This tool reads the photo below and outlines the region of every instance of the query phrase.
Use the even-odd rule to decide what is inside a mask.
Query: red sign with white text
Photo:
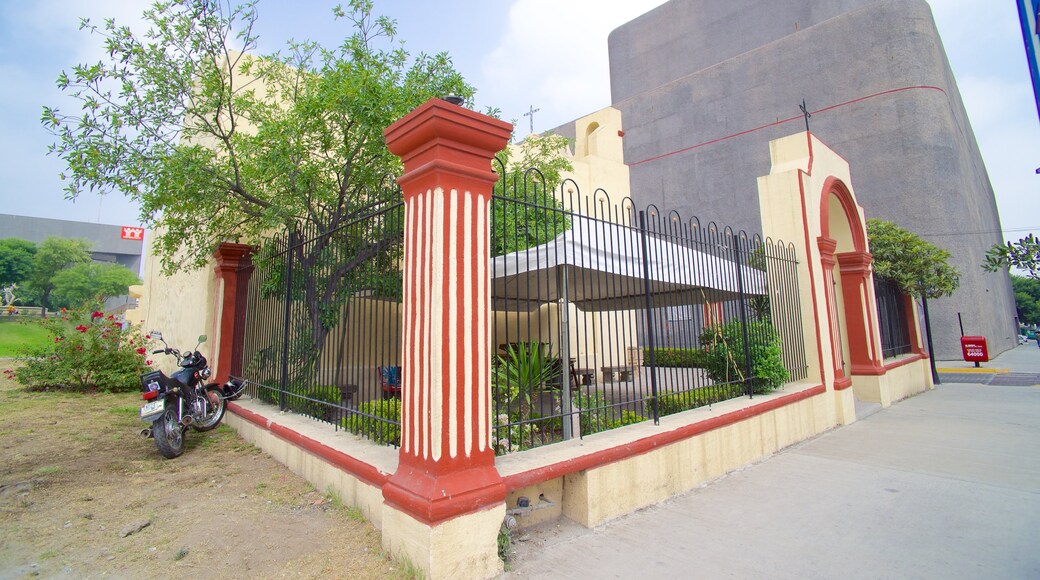
[[[129,240],[142,241],[145,229],[143,228],[127,226],[121,226],[121,239]]]
[[[986,338],[982,336],[962,336],[961,341],[963,360],[970,362],[988,362],[989,358]]]

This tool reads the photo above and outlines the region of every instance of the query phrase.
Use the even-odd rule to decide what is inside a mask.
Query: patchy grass
[[[10,358],[22,355],[26,349],[39,346],[44,346],[52,340],[50,334],[43,328],[37,324],[35,319],[25,320],[10,317],[0,316],[0,358]]]
[[[236,577],[247,569],[251,578],[416,578],[414,567],[382,557],[378,532],[347,509],[333,509],[334,502],[224,426],[205,433],[188,431],[186,454],[172,461],[161,458],[153,441],[140,438],[140,393],[97,394],[28,391],[0,372],[0,528],[0,577],[97,577],[103,575],[122,578],[196,577],[202,561],[214,577]],[[152,524],[123,538],[119,532],[145,519]],[[7,363],[17,371],[17,360]]]

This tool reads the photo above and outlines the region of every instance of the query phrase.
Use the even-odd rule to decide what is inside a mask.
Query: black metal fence
[[[499,454],[539,446],[776,388],[806,376],[794,246],[659,212],[654,206],[638,211],[628,198],[614,204],[602,189],[585,196],[573,181],[564,181],[553,195],[530,173],[499,181],[492,202],[492,228],[493,444]],[[332,228],[300,227],[270,241],[255,257],[249,288],[242,375],[253,397],[395,447],[400,441],[401,320],[403,209],[398,189],[387,189],[378,202],[357,211],[354,218]]]
[[[243,376],[253,397],[348,430],[381,443],[399,445],[401,273],[400,268],[403,227],[403,206],[398,189],[388,187],[380,196],[385,200],[358,209],[354,217],[326,230],[311,225],[294,229],[268,241],[253,260],[255,269],[250,280],[243,352]]]
[[[500,453],[525,449],[643,421],[733,398],[771,390],[807,376],[794,247],[678,216],[660,212],[653,206],[638,211],[629,198],[614,203],[602,189],[584,195],[574,181],[564,181],[556,197],[547,196],[537,172],[497,184],[492,204],[492,269],[493,335],[497,352],[493,362],[495,449]]]
[[[908,317],[905,296],[897,283],[891,280],[875,276],[874,280],[875,294],[879,321],[883,358],[888,358],[904,354],[910,353],[912,348],[907,321]]]

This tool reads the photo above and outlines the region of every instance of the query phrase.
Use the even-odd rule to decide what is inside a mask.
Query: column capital
[[[440,186],[447,191],[453,188],[473,191],[482,194],[499,178],[491,169],[491,161],[496,153],[505,147],[512,133],[511,124],[438,99],[431,99],[387,128],[384,133],[388,149],[403,160],[404,172],[399,179],[405,197]]]
[[[855,251],[838,254],[835,257],[842,270],[843,275],[850,274],[865,275],[870,272],[870,267],[872,263],[872,255],[868,252]]]
[[[223,276],[225,272],[233,271],[239,267],[243,258],[251,254],[253,248],[251,245],[227,242],[222,242],[213,253],[216,263],[215,268],[219,276]]]

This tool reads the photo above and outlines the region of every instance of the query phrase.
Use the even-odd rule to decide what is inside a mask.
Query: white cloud
[[[527,132],[528,120],[520,116],[531,106],[542,109],[535,117],[535,131],[543,131],[604,107],[610,105],[607,35],[615,28],[661,4],[664,0],[599,1],[591,0],[517,0],[511,5],[505,31],[499,44],[484,57],[482,69],[483,80],[478,98],[480,104],[502,107],[504,118],[518,118],[522,132]]]

